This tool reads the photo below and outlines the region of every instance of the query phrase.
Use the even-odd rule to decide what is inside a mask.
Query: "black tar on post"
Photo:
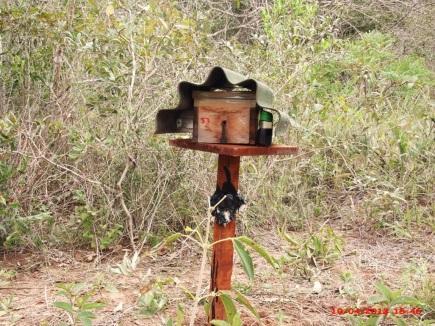
[[[234,187],[231,182],[231,176],[229,171],[226,166],[225,169],[226,180],[221,189],[218,185],[215,192],[210,199],[210,203],[212,207],[216,205],[225,196],[226,196],[224,200],[212,211],[212,215],[215,217],[215,221],[220,225],[225,225],[234,219],[236,214],[239,210],[245,203],[245,201],[242,196],[238,193]]]

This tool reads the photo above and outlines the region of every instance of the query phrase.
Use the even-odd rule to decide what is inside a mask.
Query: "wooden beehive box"
[[[256,103],[256,99],[255,92],[249,91],[237,91],[218,90],[214,91],[193,91],[194,108],[193,129],[193,141],[200,143],[217,143],[240,144],[255,144],[256,131],[258,127],[258,109]]]

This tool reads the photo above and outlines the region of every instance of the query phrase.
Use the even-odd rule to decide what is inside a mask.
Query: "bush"
[[[57,1],[48,5],[37,2],[6,2],[0,12],[0,38],[1,102],[0,140],[1,150],[1,242],[7,246],[71,244],[107,248],[128,237],[142,241],[151,233],[158,235],[197,223],[205,212],[206,198],[214,189],[215,158],[204,154],[174,151],[167,145],[166,137],[153,137],[156,110],[175,106],[178,101],[176,87],[179,80],[201,81],[211,66],[222,65],[263,80],[276,91],[276,107],[287,109],[293,118],[291,130],[278,141],[299,144],[307,155],[297,158],[245,159],[242,167],[241,190],[248,195],[249,208],[243,219],[245,226],[280,224],[299,229],[307,218],[324,218],[332,214],[347,218],[346,204],[350,197],[365,217],[389,223],[406,221],[411,226],[434,222],[409,219],[409,211],[417,211],[419,216],[433,216],[430,205],[433,151],[430,90],[435,80],[420,54],[400,55],[397,51],[397,35],[387,33],[377,25],[359,37],[345,38],[348,33],[337,33],[338,19],[319,1],[281,0],[273,2],[246,1],[198,4],[195,8],[185,2],[151,1],[146,4],[127,5],[122,2],[75,2],[75,8]],[[26,235],[26,241],[6,241],[16,231]]]

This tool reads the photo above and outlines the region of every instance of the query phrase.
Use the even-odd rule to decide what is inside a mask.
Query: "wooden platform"
[[[190,139],[176,139],[172,140],[169,140],[170,145],[175,147],[187,149],[196,150],[214,153],[223,155],[232,156],[251,156],[274,155],[288,155],[297,154],[299,149],[297,146],[279,145],[274,145],[267,147],[251,145],[218,144],[204,143],[198,143],[194,142]]]

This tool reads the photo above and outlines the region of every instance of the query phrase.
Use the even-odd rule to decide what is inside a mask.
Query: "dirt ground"
[[[105,307],[97,311],[93,325],[162,325],[164,319],[174,315],[178,303],[185,307],[187,321],[191,302],[187,298],[184,289],[188,289],[194,293],[201,259],[199,250],[185,242],[170,251],[150,253],[145,250],[137,267],[129,275],[115,274],[110,268],[121,263],[125,250],[120,248],[97,257],[93,251],[60,251],[52,250],[38,254],[14,253],[4,254],[0,261],[0,270],[15,271],[14,276],[0,284],[0,299],[4,302],[9,299],[7,306],[0,315],[0,325],[60,325],[70,323],[66,313],[52,305],[63,298],[58,295],[57,284],[67,282],[85,283],[95,289],[94,299],[105,301]],[[345,240],[344,252],[341,258],[329,267],[317,269],[311,276],[296,275],[293,268],[287,268],[280,276],[259,257],[254,255],[255,281],[250,285],[237,258],[233,278],[233,286],[245,294],[257,309],[263,325],[350,325],[349,319],[345,316],[332,315],[331,308],[364,306],[365,300],[375,293],[375,282],[382,279],[393,289],[402,287],[403,274],[410,262],[424,262],[429,268],[429,275],[434,276],[434,237],[428,230],[420,239],[402,240],[371,230],[365,230],[345,225],[335,229]],[[149,289],[150,284],[157,279],[163,280],[172,277],[173,283],[162,287],[169,300],[166,306],[154,316],[148,317],[141,315],[137,310],[138,297]],[[286,245],[272,231],[256,232],[252,237],[277,256],[284,252]],[[200,307],[196,325],[204,325],[206,320],[204,310]],[[244,325],[258,325],[256,321],[243,312]],[[204,275],[203,294],[207,293],[209,265]],[[351,273],[352,281],[345,284],[341,276],[344,272]],[[416,317],[408,317],[409,324],[415,323]],[[295,232],[296,237],[304,235]]]

